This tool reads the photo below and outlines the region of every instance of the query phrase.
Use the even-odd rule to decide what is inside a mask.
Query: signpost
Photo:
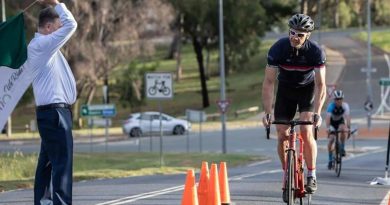
[[[145,87],[146,97],[149,99],[159,100],[159,106],[160,118],[159,116],[160,124],[160,166],[164,165],[163,164],[163,142],[162,135],[163,137],[162,122],[162,111],[161,100],[173,99],[173,84],[172,73],[156,72],[154,73],[146,73],[145,76],[145,81],[146,89]]]
[[[105,137],[105,150],[107,153],[108,149],[107,145],[108,137],[108,132],[109,120],[108,118],[114,117],[116,114],[116,108],[114,104],[97,104],[93,105],[83,105],[81,106],[80,115],[83,117],[88,117],[88,118],[90,122],[92,117],[101,117],[105,118],[105,128],[106,132]],[[92,150],[92,133],[91,135],[91,152]],[[91,123],[90,128],[91,130],[93,126]]]
[[[204,122],[207,120],[207,116],[205,112],[204,111],[200,111],[188,109],[186,111],[186,116],[188,121],[192,122],[196,122],[199,123],[199,145],[200,153],[202,153],[202,122]],[[187,153],[189,153],[189,132],[187,132]]]

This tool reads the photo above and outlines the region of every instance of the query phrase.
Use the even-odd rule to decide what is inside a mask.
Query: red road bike
[[[307,204],[310,205],[311,203],[311,193],[308,193],[305,188],[304,175],[304,169],[303,148],[303,141],[301,135],[296,133],[295,128],[296,125],[311,125],[314,123],[311,121],[305,121],[294,120],[290,121],[274,121],[270,124],[281,124],[290,126],[289,135],[289,140],[288,147],[286,150],[286,160],[284,165],[283,188],[282,186],[283,194],[283,200],[289,205],[295,204],[295,199],[299,199],[299,204],[302,205],[304,204],[304,197],[307,197]],[[266,127],[267,135],[267,139],[269,139],[270,127]],[[315,128],[315,139],[317,139],[318,128]],[[297,139],[299,142],[299,148],[297,153],[296,144]]]

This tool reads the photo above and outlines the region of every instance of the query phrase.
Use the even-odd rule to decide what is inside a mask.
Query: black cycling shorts
[[[315,87],[313,82],[305,86],[297,88],[287,86],[279,84],[277,91],[274,112],[275,120],[285,120],[289,121],[293,119],[295,115],[298,107],[298,112],[313,112],[314,92]]]
[[[338,130],[339,129],[339,125],[341,124],[345,124],[344,118],[340,118],[342,119],[336,121],[331,119],[330,120],[330,125],[334,127],[335,130]]]

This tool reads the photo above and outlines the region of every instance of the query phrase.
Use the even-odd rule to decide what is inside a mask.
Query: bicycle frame
[[[335,170],[337,178],[338,177],[339,177],[341,173],[342,163],[342,158],[341,154],[340,145],[339,147],[341,141],[340,139],[340,135],[338,134],[345,132],[343,133],[347,133],[347,137],[346,138],[348,139],[352,132],[350,130],[344,131],[335,130],[330,132],[329,135],[334,135],[335,137],[335,141],[333,142],[335,147],[334,149],[333,164],[332,168]]]
[[[286,159],[284,163],[283,190],[287,191],[288,197],[288,204],[293,204],[295,198],[300,198],[300,203],[303,204],[302,198],[306,196],[307,193],[305,189],[304,176],[304,167],[303,148],[304,143],[301,135],[297,134],[295,130],[295,125],[312,125],[313,123],[309,121],[303,121],[293,120],[289,122],[283,121],[273,121],[272,124],[282,124],[290,126],[289,135],[289,145],[286,151]],[[296,144],[297,138],[299,141],[299,148],[297,154]],[[308,200],[308,204],[312,203],[311,202],[311,195],[309,194]],[[269,139],[269,127],[267,127],[267,139]],[[314,131],[317,132],[317,129]],[[293,197],[289,196],[292,195]]]

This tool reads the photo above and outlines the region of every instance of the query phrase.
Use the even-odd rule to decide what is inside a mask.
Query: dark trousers
[[[72,183],[73,151],[72,122],[72,116],[70,108],[53,108],[41,110],[38,107],[37,112],[37,122],[39,131],[41,138],[41,147],[36,171],[34,189],[34,205],[52,204],[55,205],[72,205]]]

